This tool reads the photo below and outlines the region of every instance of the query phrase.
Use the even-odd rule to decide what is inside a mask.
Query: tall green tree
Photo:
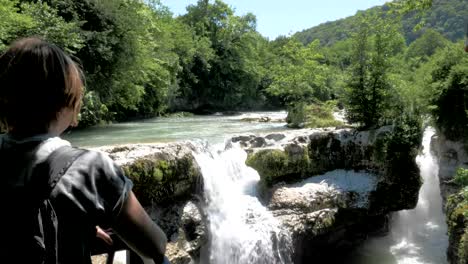
[[[8,45],[14,40],[20,36],[25,35],[27,31],[33,28],[34,22],[31,16],[19,13],[19,1],[9,0],[0,0],[0,52],[7,48]]]
[[[222,1],[217,0],[213,2],[206,0],[199,0],[196,5],[187,6],[187,13],[179,19],[191,28],[195,34],[195,39],[202,44],[208,43],[212,52],[199,53],[195,60],[186,66],[193,68],[184,70],[184,75],[181,76],[181,81],[186,87],[190,85],[190,89],[183,89],[186,101],[191,101],[193,108],[213,110],[237,109],[250,106],[262,99],[261,93],[258,92],[261,80],[261,64],[255,60],[262,48],[262,38],[256,31],[256,17],[250,13],[242,16],[236,16],[232,8]]]
[[[79,25],[79,32],[83,40],[81,48],[77,49],[76,54],[82,61],[87,77],[87,90],[94,93],[86,97],[85,104],[89,102],[90,106],[83,109],[95,109],[100,113],[84,114],[83,117],[96,116],[96,121],[88,120],[84,123],[90,124],[99,120],[113,118],[120,120],[135,116],[148,116],[163,113],[168,107],[170,90],[175,86],[178,69],[178,58],[174,50],[174,43],[171,38],[169,26],[173,21],[171,12],[157,1],[111,0],[87,0],[83,1],[61,0],[47,0],[43,1],[31,1],[35,4],[47,4],[64,20],[70,24]],[[53,25],[46,25],[42,32],[53,29]],[[100,107],[103,102],[106,107]]]
[[[448,138],[454,140],[462,140],[467,141],[468,129],[468,58],[464,52],[460,47],[462,43],[457,43],[440,50],[436,53],[431,61],[426,66],[426,76],[424,84],[430,92],[428,94],[433,116],[438,129]]]
[[[385,118],[389,116],[388,112],[391,108],[392,85],[389,78],[391,68],[390,57],[395,56],[404,44],[403,40],[396,27],[387,21],[379,19],[374,16],[363,16],[358,30],[353,37],[354,41],[353,64],[351,68],[350,78],[347,85],[346,103],[347,105],[347,117],[350,122],[358,123],[367,128],[375,127],[385,122]]]
[[[406,55],[407,58],[418,58],[425,62],[439,49],[447,46],[451,43],[439,33],[432,29],[427,29],[422,36],[417,39],[409,45]]]
[[[329,73],[327,66],[321,63],[323,56],[319,51],[319,41],[313,42],[306,47],[294,38],[290,38],[288,42],[277,51],[277,62],[271,68],[272,78],[272,82],[266,91],[271,94],[280,97],[287,104],[293,104],[299,102],[311,102],[315,100],[325,101],[330,98],[330,91],[327,85],[327,77]]]

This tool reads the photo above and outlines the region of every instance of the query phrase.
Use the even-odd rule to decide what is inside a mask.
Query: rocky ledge
[[[252,135],[232,138],[232,142],[237,143],[244,147],[249,154],[247,164],[256,169],[260,175],[264,202],[273,213],[290,231],[295,251],[293,257],[295,263],[300,263],[341,261],[332,257],[342,254],[336,254],[353,248],[369,235],[387,231],[388,215],[391,211],[414,208],[417,203],[421,181],[418,168],[415,162],[421,135],[420,131],[413,134],[414,138],[406,144],[400,140],[401,132],[398,128],[384,127],[373,131],[358,131],[350,129],[330,130],[306,130],[296,131],[294,135],[273,134],[262,137]]]
[[[431,142],[439,163],[439,176],[441,189],[441,193],[443,200],[448,227],[449,243],[447,254],[450,263],[455,264],[468,264],[468,186],[457,185],[454,181],[454,177],[458,168],[468,168],[468,153],[467,146],[461,142],[455,142],[447,139],[442,135],[434,138]]]
[[[400,139],[403,133],[394,127],[385,127],[371,131],[356,131],[351,129],[327,130],[299,130],[262,136],[250,135],[234,137],[227,145],[238,144],[248,152],[247,164],[259,171],[260,178],[261,200],[291,234],[294,250],[293,256],[294,263],[330,263],[337,250],[351,249],[371,233],[386,232],[389,212],[399,210],[413,208],[416,204],[421,181],[415,159],[420,140],[417,138],[403,143]],[[167,253],[172,263],[180,264],[199,263],[200,255],[208,241],[207,221],[202,209],[204,200],[202,175],[192,153],[195,149],[191,142],[172,144],[134,145],[100,148],[111,156],[134,182],[134,191],[154,220],[164,229],[170,241]]]
[[[105,147],[97,150],[106,152],[122,167],[126,175],[131,178],[134,184],[133,190],[154,221],[165,231],[169,241],[167,249],[167,254],[173,264],[179,264],[198,263],[201,249],[206,242],[204,219],[201,208],[203,200],[203,180],[200,169],[192,154],[195,147],[190,143],[177,143],[173,144],[152,144],[128,145],[113,147]]]

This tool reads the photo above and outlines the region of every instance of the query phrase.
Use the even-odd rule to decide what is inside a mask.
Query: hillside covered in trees
[[[401,21],[402,27],[402,32],[408,45],[422,35],[425,29],[431,29],[441,34],[446,38],[452,41],[460,40],[464,37],[466,25],[466,20],[468,16],[468,1],[458,0],[434,0],[430,9],[422,11],[415,10],[404,15]],[[358,16],[368,13],[384,11],[382,16],[393,16],[391,4],[387,4],[382,6],[374,7],[370,9],[358,12],[358,15],[349,17],[335,21],[327,22],[312,28],[306,29],[293,35],[298,39],[305,44],[307,44],[317,39],[324,45],[331,45],[341,40],[344,40],[350,37],[353,30],[359,23]],[[413,30],[418,26],[422,26],[421,30]]]

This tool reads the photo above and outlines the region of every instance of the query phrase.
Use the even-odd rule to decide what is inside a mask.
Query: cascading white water
[[[446,250],[448,246],[447,227],[442,207],[442,200],[440,192],[437,161],[430,151],[430,141],[435,132],[432,128],[427,128],[424,133],[423,142],[423,150],[422,154],[418,155],[416,161],[419,167],[423,183],[419,193],[419,199],[416,208],[409,210],[404,210],[393,214],[391,224],[391,232],[387,237],[371,239],[359,251],[359,256],[351,263],[362,264],[372,264],[376,263],[383,264],[443,264],[447,263],[446,256]]]
[[[290,238],[270,212],[258,201],[256,188],[260,178],[255,170],[245,165],[247,153],[238,146],[234,145],[225,150],[215,149],[199,151],[195,156],[203,174],[205,193],[207,198],[206,213],[209,221],[210,245],[208,256],[202,263],[223,264],[284,264],[291,263],[289,255],[292,251]]]

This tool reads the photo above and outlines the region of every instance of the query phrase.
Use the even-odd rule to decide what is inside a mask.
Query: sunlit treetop
[[[433,0],[396,0],[391,3],[393,7],[401,13],[407,13],[414,10],[421,11],[428,9],[432,6],[433,2]]]

